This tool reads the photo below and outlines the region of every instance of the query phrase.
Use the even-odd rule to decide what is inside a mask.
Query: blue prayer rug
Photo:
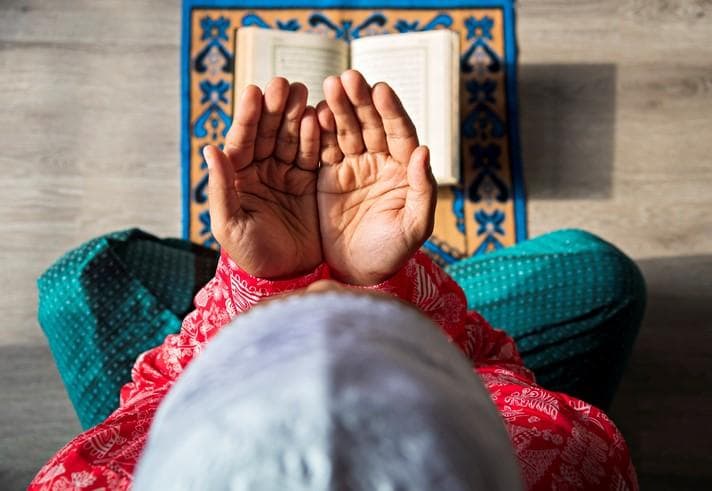
[[[514,0],[184,0],[182,24],[182,110],[181,133],[183,224],[183,237],[200,244],[218,247],[211,234],[207,197],[207,168],[201,149],[207,144],[222,145],[232,119],[236,29],[245,26],[318,33],[348,42],[363,36],[440,29],[450,29],[460,34],[461,181],[458,186],[439,187],[435,231],[423,248],[440,265],[452,264],[463,258],[503,248],[526,238],[526,213],[519,136],[516,75],[517,53],[515,35]]]

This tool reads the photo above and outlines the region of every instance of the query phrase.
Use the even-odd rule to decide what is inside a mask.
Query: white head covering
[[[158,409],[135,475],[134,490],[344,490],[521,490],[518,468],[504,425],[485,388],[462,353],[452,345],[432,322],[410,307],[393,300],[355,294],[334,292],[290,297],[258,307],[238,317],[213,340],[176,383]]]

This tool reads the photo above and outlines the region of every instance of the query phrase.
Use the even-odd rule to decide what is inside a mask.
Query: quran
[[[237,30],[235,51],[236,55],[235,73],[237,102],[243,89],[251,83],[263,89],[274,76],[282,76],[293,82],[303,82],[309,90],[308,104],[315,106],[323,98],[322,81],[330,75],[337,75],[350,68],[360,71],[369,83],[386,82],[394,89],[413,122],[421,144],[429,146],[433,173],[439,185],[452,185],[460,182],[459,135],[460,35],[448,29],[371,36],[355,39],[348,43],[318,34],[265,29],[254,27],[243,27]]]

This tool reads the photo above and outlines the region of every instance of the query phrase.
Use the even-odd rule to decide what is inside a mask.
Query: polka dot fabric
[[[465,291],[469,308],[477,311],[494,326],[505,331],[514,339],[526,366],[534,371],[539,384],[550,390],[565,392],[602,408],[609,407],[639,328],[645,305],[645,287],[643,278],[635,263],[615,247],[590,233],[579,230],[560,230],[487,255],[464,259],[446,270]]]
[[[102,421],[118,407],[120,387],[130,380],[130,368],[139,354],[161,343],[166,336],[179,330],[183,318],[191,309],[193,296],[213,275],[218,257],[216,252],[173,239],[161,240],[135,228],[96,238],[65,254],[38,279],[39,299],[39,321],[46,336],[58,369],[82,426],[88,428]]]

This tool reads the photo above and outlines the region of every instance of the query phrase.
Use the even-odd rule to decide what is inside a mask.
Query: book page
[[[372,50],[364,49],[361,43],[358,48],[352,48],[352,68],[359,70],[370,84],[382,81],[386,82],[394,89],[416,127],[419,138],[424,142],[428,140],[428,126],[426,118],[429,104],[428,95],[428,46],[411,46],[395,48]]]
[[[323,80],[330,75],[338,75],[348,68],[348,46],[343,41],[335,40],[316,34],[300,33],[248,27],[238,29],[236,50],[237,56],[236,71],[237,89],[237,97],[248,84],[255,84],[263,90],[271,79],[276,76],[283,76],[291,82],[303,82],[309,90],[308,104],[315,105],[324,98],[322,86]]]
[[[449,29],[424,32],[371,36],[353,40],[351,47],[351,67],[361,72],[370,84],[383,81],[389,84],[397,93],[416,128],[420,143],[430,146],[432,170],[440,184],[454,184],[459,177],[459,154],[453,140],[459,137],[458,128],[453,126],[453,112],[459,112],[458,94],[459,72],[453,69],[453,34]]]

